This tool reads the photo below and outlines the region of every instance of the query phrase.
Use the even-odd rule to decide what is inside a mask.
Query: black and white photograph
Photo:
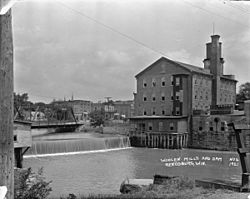
[[[250,1],[244,0],[0,0],[0,199],[197,199],[250,199]]]

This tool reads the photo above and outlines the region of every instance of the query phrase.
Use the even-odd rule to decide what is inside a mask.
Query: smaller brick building
[[[134,114],[134,101],[132,100],[123,101],[119,100],[120,101],[114,101],[114,106],[115,114],[119,117],[117,118],[124,119],[129,118],[133,116]]]
[[[69,106],[71,106],[73,110],[75,117],[78,120],[87,120],[90,112],[91,112],[92,108],[92,103],[91,101],[81,100],[72,100],[67,102]]]

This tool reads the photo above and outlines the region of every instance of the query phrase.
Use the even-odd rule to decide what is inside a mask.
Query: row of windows
[[[177,106],[175,110],[175,115],[180,115],[180,107]],[[151,115],[156,115],[156,111],[154,107],[151,111]],[[165,115],[166,113],[166,112],[163,108],[161,111],[161,115]],[[145,117],[148,113],[146,110],[143,110],[143,114]],[[172,110],[172,115],[174,115],[174,113]]]
[[[180,100],[180,94],[181,96],[180,92],[176,92],[176,96],[174,98],[172,91],[171,94],[171,100],[175,100],[173,99],[178,100]],[[165,94],[162,94],[161,97],[161,101],[165,101],[166,99]],[[146,95],[143,95],[143,100],[144,102],[148,101],[148,99]],[[153,94],[151,98],[154,103],[156,100],[156,96]]]
[[[234,83],[227,81],[225,82],[221,82],[221,87],[220,85],[221,89],[231,90],[234,90],[235,86]]]
[[[214,130],[218,131],[220,129],[220,131],[227,131],[228,129],[227,123],[224,121],[220,123],[220,128],[218,129],[219,128],[215,129],[215,127],[214,129],[213,122],[209,122],[209,131],[214,131]],[[200,123],[200,125],[198,129],[199,131],[203,131],[203,127]]]
[[[159,131],[163,131],[164,130],[163,127],[163,122],[159,122],[158,127],[159,127]],[[151,131],[153,130],[153,123],[149,122],[148,125],[148,130]],[[170,122],[172,123],[169,123],[169,130],[172,131],[174,130],[174,123]]]
[[[151,113],[152,115],[156,115],[156,113],[155,109],[152,109]],[[147,111],[145,109],[143,112],[143,115],[147,116],[145,115],[147,115]],[[161,113],[163,115],[165,115],[166,114],[165,110],[162,110]]]
[[[211,82],[212,81],[205,79],[207,80],[203,79],[199,79],[201,80],[195,79],[194,80],[194,85],[202,85],[209,86]]]
[[[161,80],[161,86],[164,87],[166,86],[166,81],[165,77],[162,77]],[[156,87],[157,85],[155,77],[154,79],[153,77],[151,83],[152,87]],[[176,80],[175,85],[178,86],[180,85],[180,78],[178,77],[176,77],[175,82]],[[146,80],[144,78],[143,83],[143,88],[146,88],[148,85]],[[171,85],[174,85],[173,78],[173,76],[171,76]]]
[[[229,102],[234,102],[234,97],[230,95],[224,94],[225,95],[221,94],[220,98],[220,102],[226,102],[224,103]]]
[[[172,121],[170,124],[169,122],[168,128],[166,130],[174,131],[175,129],[174,123]],[[159,122],[158,125],[158,129],[159,131],[163,131],[164,129],[164,127],[163,122]],[[153,129],[153,124],[154,123],[150,122],[148,124],[148,129],[146,130],[152,131]],[[134,127],[137,128],[137,125]]]
[[[201,94],[198,98],[198,95],[196,95],[195,94],[194,99],[198,99],[199,98],[201,100],[203,100],[203,96]],[[209,100],[208,94],[207,96],[206,94],[204,99],[206,100]]]

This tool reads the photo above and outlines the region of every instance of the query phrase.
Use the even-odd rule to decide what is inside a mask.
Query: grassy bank
[[[136,190],[132,190],[129,194],[113,195],[98,195],[80,196],[76,196],[72,194],[67,197],[60,197],[57,199],[139,199],[143,198],[152,199],[247,199],[249,194],[247,193],[240,193],[227,190],[216,189],[205,189],[200,187],[196,187],[194,181],[184,177],[178,177],[165,181],[164,183],[159,185],[153,184],[146,186],[141,187],[140,191]]]
[[[139,199],[143,198],[148,199],[247,199],[249,194],[250,193],[242,193],[234,192],[227,190],[212,190],[200,188],[197,188],[189,190],[181,191],[178,193],[172,193],[161,195],[156,195],[152,193],[141,193],[129,195],[99,195],[79,196],[75,196],[77,197],[71,196],[66,197],[50,198],[53,199]]]

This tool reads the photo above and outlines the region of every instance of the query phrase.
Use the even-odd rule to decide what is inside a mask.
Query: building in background
[[[113,120],[114,118],[115,113],[114,102],[111,100],[106,100],[108,101],[103,103],[105,114],[105,120]]]
[[[76,120],[81,121],[85,121],[89,119],[89,113],[91,112],[92,108],[92,103],[91,101],[81,100],[69,100],[71,101],[67,101],[67,104],[72,107]]]
[[[134,112],[134,101],[132,100],[123,101],[119,100],[120,101],[114,101],[115,118],[118,119],[127,119],[133,116]]]
[[[102,102],[100,101],[98,102],[96,102],[92,103],[92,110],[90,111],[102,111],[103,110],[104,112],[104,106]]]
[[[131,118],[131,122],[134,126],[135,132],[151,134],[167,134],[168,138],[164,141],[172,146],[177,145],[186,146],[186,134],[192,132],[192,128],[193,116],[197,115],[224,114],[232,114],[234,110],[236,94],[236,81],[233,75],[224,75],[224,60],[221,56],[221,42],[219,42],[219,35],[211,35],[212,41],[206,44],[206,57],[203,68],[180,62],[171,60],[164,57],[161,58],[136,75],[137,91],[134,95],[135,105],[135,116]],[[181,143],[184,139],[185,143]]]

